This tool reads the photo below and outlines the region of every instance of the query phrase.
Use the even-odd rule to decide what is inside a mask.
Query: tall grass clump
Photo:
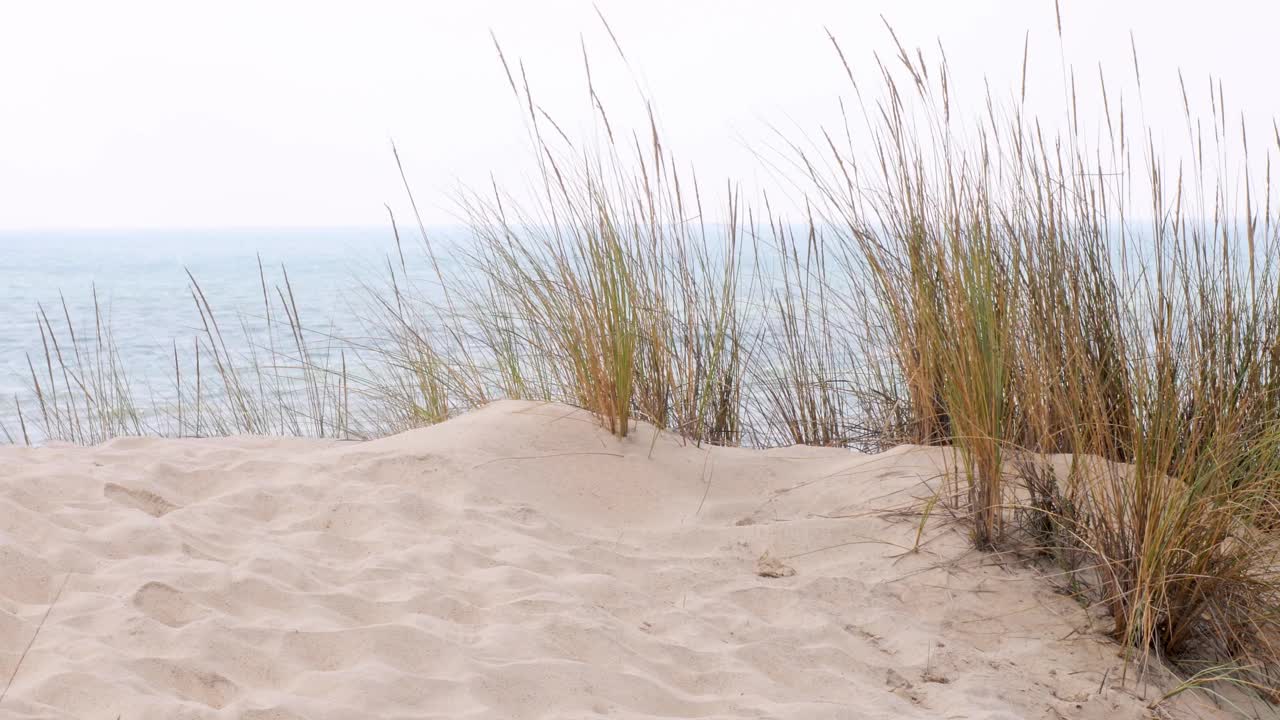
[[[1090,144],[1077,110],[1073,77],[1065,125],[1055,135],[1025,110],[1026,68],[1021,92],[1006,104],[988,96],[977,118],[960,118],[945,61],[932,66],[900,46],[895,65],[879,64],[883,98],[862,103],[862,126],[847,125],[843,143],[827,132],[818,148],[794,144],[826,223],[840,230],[841,262],[877,299],[867,324],[879,366],[860,394],[891,397],[899,420],[889,439],[954,446],[959,458],[955,480],[978,545],[992,548],[1025,538],[1066,565],[1110,614],[1116,636],[1140,654],[1230,662],[1249,683],[1269,683],[1277,664],[1275,515],[1280,497],[1276,382],[1280,320],[1276,259],[1280,244],[1272,211],[1269,171],[1260,188],[1251,183],[1247,137],[1231,140],[1220,86],[1215,86],[1209,140],[1184,102],[1193,158],[1185,165],[1165,165],[1152,142],[1133,144],[1123,102],[1109,99],[1102,84],[1102,142]],[[1239,196],[1221,169],[1239,152],[1244,180]],[[1025,521],[1015,536],[1007,523],[1013,516]]]
[[[860,439],[860,428],[856,427],[848,365],[854,354],[847,323],[835,315],[838,311],[830,296],[842,292],[829,272],[824,230],[811,220],[804,226],[791,226],[776,218],[769,223],[766,262],[761,266],[763,303],[760,309],[766,320],[759,336],[759,350],[753,366],[752,386],[761,397],[757,414],[761,427],[758,440],[770,445],[800,444],[845,447]]]
[[[436,376],[469,376],[459,408],[496,396],[562,401],[592,410],[612,433],[625,438],[638,418],[700,443],[738,444],[744,436],[742,386],[750,345],[741,316],[742,297],[752,289],[744,246],[752,240],[740,217],[740,201],[731,187],[724,201],[724,224],[705,223],[697,179],[680,174],[673,156],[662,143],[655,116],[648,110],[645,131],[626,138],[615,130],[589,83],[588,90],[601,130],[597,143],[576,145],[536,103],[522,68],[516,74],[502,59],[511,91],[523,110],[538,168],[535,202],[523,201],[501,188],[462,191],[459,204],[469,229],[468,242],[451,253],[456,264],[449,273],[441,275],[439,250],[424,242],[428,261],[436,270],[436,290],[429,301],[406,300],[398,285],[378,295],[383,327],[395,328],[394,364],[417,354],[440,359]],[[444,416],[453,410],[444,402],[430,416]]]
[[[30,388],[36,406],[29,420],[48,437],[83,444],[93,444],[121,435],[135,435],[144,433],[145,425],[111,329],[110,317],[100,302],[95,286],[92,290],[92,332],[86,334],[73,318],[65,300],[60,298],[61,319],[52,320],[43,305],[37,305],[37,324],[40,334],[40,353],[37,358],[27,355]],[[29,442],[28,415],[24,413],[19,400],[14,401],[24,442]]]

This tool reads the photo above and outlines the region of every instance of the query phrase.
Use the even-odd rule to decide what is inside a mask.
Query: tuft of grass
[[[766,428],[764,436],[769,444],[798,444],[845,447],[853,441],[851,401],[847,367],[853,355],[834,316],[835,308],[830,296],[836,292],[828,272],[822,232],[811,219],[802,229],[803,241],[796,240],[796,229],[777,221],[770,226],[775,254],[769,268],[778,272],[778,281],[769,290],[768,321],[763,333],[757,370],[762,376],[753,379],[763,397],[762,420]]]
[[[45,436],[82,444],[97,443],[118,435],[142,434],[146,428],[134,400],[134,393],[111,331],[110,319],[99,300],[95,286],[92,290],[93,310],[93,333],[86,337],[78,332],[65,299],[61,297],[62,325],[53,322],[43,305],[38,305],[36,319],[41,338],[42,362],[39,367],[28,353],[27,360],[31,393],[39,408],[38,422]],[[15,400],[24,439],[29,444],[26,422],[19,403]]]
[[[889,357],[859,392],[892,399],[897,439],[957,447],[961,460],[954,480],[964,486],[975,544],[990,547],[1028,540],[1060,561],[1113,619],[1116,637],[1142,657],[1209,658],[1249,674],[1249,682],[1270,684],[1280,661],[1277,651],[1276,493],[1280,489],[1276,366],[1280,308],[1275,261],[1279,247],[1268,180],[1237,195],[1205,160],[1205,142],[1191,130],[1192,166],[1185,172],[1169,172],[1151,145],[1135,145],[1103,99],[1108,131],[1095,149],[1081,130],[1073,94],[1063,135],[1051,136],[1017,104],[1005,113],[992,98],[973,127],[957,121],[945,62],[933,67],[899,45],[898,66],[880,66],[885,98],[863,108],[871,151],[863,158],[825,137],[827,161],[805,148],[794,146],[828,225],[840,228],[847,274],[875,297],[868,320],[872,344]],[[1214,92],[1212,121],[1219,159],[1230,154],[1221,92]],[[1128,203],[1145,189],[1150,222]],[[1075,458],[1065,470],[1052,458],[1062,452]],[[1247,138],[1236,147],[1249,167]],[[1186,103],[1188,129],[1198,127]]]

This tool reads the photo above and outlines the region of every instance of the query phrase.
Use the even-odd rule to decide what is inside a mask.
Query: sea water
[[[0,422],[16,429],[14,397],[30,401],[31,377],[27,356],[42,375],[45,354],[38,317],[42,311],[64,341],[68,315],[81,343],[93,337],[99,317],[109,328],[132,387],[154,390],[172,386],[174,345],[184,357],[204,331],[193,293],[193,277],[214,311],[233,356],[248,350],[235,344],[248,342],[241,328],[264,316],[262,271],[274,311],[283,315],[278,289],[285,290],[285,271],[302,323],[310,329],[330,329],[339,335],[355,332],[366,282],[385,275],[385,259],[398,253],[391,228],[372,228],[89,231],[0,231]]]

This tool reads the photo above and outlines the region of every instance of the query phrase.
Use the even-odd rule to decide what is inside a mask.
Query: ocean
[[[222,417],[239,415],[211,380],[220,377],[215,363],[225,359],[254,379],[260,361],[268,374],[287,382],[308,368],[326,368],[357,387],[339,391],[345,419],[365,413],[360,387],[380,389],[364,397],[382,397],[386,377],[362,362],[379,354],[362,350],[387,347],[387,323],[371,297],[387,297],[388,262],[393,266],[417,335],[442,331],[433,315],[417,315],[415,308],[452,306],[452,300],[442,295],[418,232],[402,232],[403,246],[399,247],[390,226],[365,228],[0,232],[0,442],[44,441],[40,419],[50,417],[50,435],[90,442],[121,432],[204,434],[237,429],[200,424],[217,398],[223,398]],[[758,385],[782,370],[770,358],[775,349],[760,332],[774,318],[764,301],[777,302],[782,266],[766,244],[747,253],[746,299],[738,299],[744,333],[759,376],[745,392],[748,404],[768,407]],[[470,265],[462,261],[473,239],[464,227],[427,228],[443,274],[455,281],[468,276]],[[57,418],[82,418],[87,404],[73,405],[88,393],[95,397],[94,423],[111,431],[73,429]],[[196,288],[216,317],[218,339],[210,341],[196,298]],[[290,329],[295,322],[306,329],[307,362],[298,359]],[[113,344],[105,354],[96,344],[99,318]],[[307,397],[294,396],[299,418],[312,408]],[[858,365],[827,368],[843,377],[860,372]],[[260,262],[272,315],[266,322]],[[277,389],[254,387],[259,397],[279,397]],[[832,276],[830,289],[845,297],[839,276]],[[46,404],[42,406],[32,386],[39,382]],[[309,416],[335,412],[330,404]],[[273,432],[292,432],[273,420]],[[717,228],[710,228],[710,243],[718,243]],[[58,355],[73,370],[63,373]],[[127,394],[130,403],[112,401]]]
[[[283,285],[285,267],[303,325],[313,329],[330,329],[339,334],[357,331],[355,310],[363,300],[362,283],[385,276],[385,258],[397,252],[391,227],[366,228],[91,231],[0,231],[0,423],[16,429],[15,395],[31,408],[29,357],[40,371],[44,355],[38,316],[41,306],[57,332],[64,332],[68,314],[82,343],[95,332],[95,293],[103,321],[108,324],[132,386],[161,393],[172,384],[174,343],[185,353],[203,330],[192,293],[191,273],[215,310],[233,354],[246,350],[233,344],[247,342],[239,328],[242,319],[251,324],[263,315],[263,296],[258,264],[260,257],[269,289]]]

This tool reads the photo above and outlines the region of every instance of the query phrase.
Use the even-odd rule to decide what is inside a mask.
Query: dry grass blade
[[[20,655],[3,690],[0,694],[0,703],[3,703],[27,655],[35,643],[48,618],[56,606],[71,575],[69,572],[64,579],[41,619],[35,631]]]

